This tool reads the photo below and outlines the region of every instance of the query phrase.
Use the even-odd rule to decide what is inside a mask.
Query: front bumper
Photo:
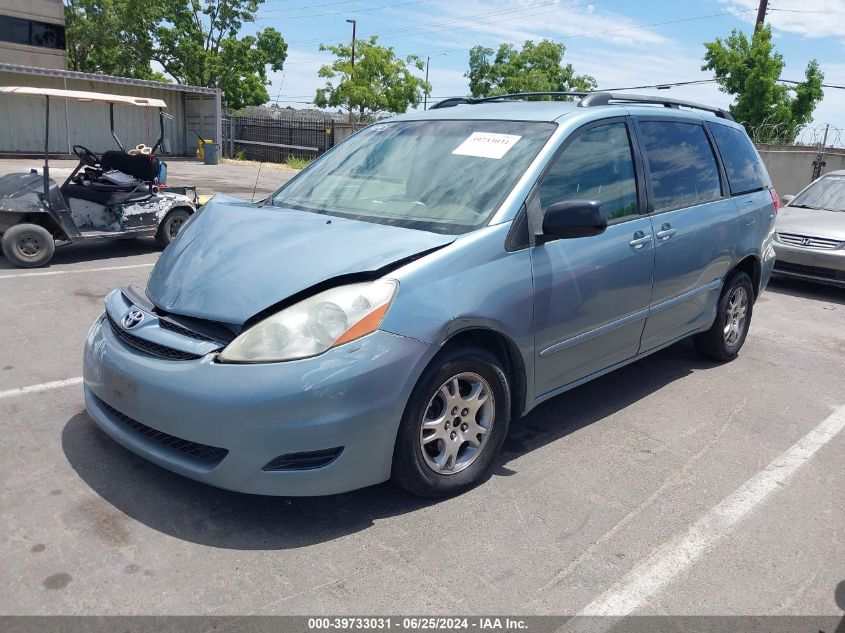
[[[108,321],[101,318],[90,330],[84,354],[84,392],[87,411],[102,430],[127,449],[167,469],[214,486],[247,493],[293,496],[334,494],[382,482],[389,478],[396,432],[412,387],[437,348],[412,339],[380,331],[314,358],[282,363],[243,365],[219,364],[212,353],[198,360],[177,361],[156,358],[128,346],[116,337]],[[342,452],[330,464],[311,470],[264,471],[263,467],[280,455],[324,450],[343,446]],[[202,460],[184,448],[196,445],[223,450]]]
[[[823,249],[795,246],[775,240],[773,244],[775,249],[776,259],[773,275],[801,279],[828,284],[845,288],[845,248],[841,247],[834,249]]]

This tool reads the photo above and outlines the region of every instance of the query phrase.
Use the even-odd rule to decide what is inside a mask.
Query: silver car
[[[459,99],[367,127],[330,151],[267,199],[257,204],[218,195],[190,219],[161,256],[144,289],[129,287],[113,291],[88,336],[84,360],[84,395],[89,414],[104,432],[133,452],[182,475],[223,488],[269,495],[319,495],[347,491],[392,479],[417,495],[440,496],[459,493],[487,478],[512,423],[549,398],[692,335],[699,352],[720,362],[736,358],[746,338],[756,298],[767,284],[774,261],[772,243],[777,196],[749,136],[723,111],[696,104],[643,96],[593,93],[577,95],[580,101],[531,101],[517,95],[483,100]]]
[[[831,172],[816,180],[794,197],[781,211],[776,224],[776,236],[774,244],[776,259],[774,271],[776,275],[808,280],[845,288],[845,170]]]

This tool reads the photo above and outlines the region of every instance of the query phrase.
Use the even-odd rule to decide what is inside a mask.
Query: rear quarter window
[[[699,204],[721,197],[721,186],[718,167],[710,142],[703,127],[699,124],[670,121],[642,121],[639,125],[640,135],[649,167],[655,211]]]
[[[724,125],[716,124],[709,124],[710,129],[714,137],[727,174],[731,193],[737,195],[766,187],[767,179],[764,168],[750,140],[744,132]]]

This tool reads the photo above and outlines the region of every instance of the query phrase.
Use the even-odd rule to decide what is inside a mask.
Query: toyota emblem
[[[121,322],[124,329],[133,329],[143,321],[144,317],[144,313],[137,309],[133,309],[126,313]]]

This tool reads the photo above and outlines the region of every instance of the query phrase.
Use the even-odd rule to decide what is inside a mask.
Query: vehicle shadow
[[[177,538],[213,547],[252,550],[290,549],[333,540],[369,528],[376,520],[420,510],[438,501],[417,498],[388,483],[353,492],[325,497],[293,498],[258,496],[225,491],[179,476],[150,463],[124,449],[101,432],[83,411],[67,421],[62,433],[63,450],[71,466],[95,493],[118,510],[153,529]],[[715,367],[697,356],[689,342],[682,342],[544,403],[523,419],[513,423],[498,463],[491,477],[515,475],[517,471],[508,465],[521,455],[558,440],[621,409],[693,371]]]
[[[31,272],[47,271],[59,264],[77,264],[81,262],[90,262],[95,265],[99,261],[105,259],[118,260],[112,263],[116,266],[122,265],[119,258],[160,252],[161,248],[152,237],[137,237],[118,240],[104,240],[73,244],[69,243],[56,246],[56,253],[48,265],[41,268],[26,269]],[[0,253],[0,270],[21,270],[7,259]]]
[[[766,292],[771,292],[797,298],[808,299],[833,303],[841,305],[845,305],[845,289],[803,280],[780,277],[773,277],[766,288]]]

